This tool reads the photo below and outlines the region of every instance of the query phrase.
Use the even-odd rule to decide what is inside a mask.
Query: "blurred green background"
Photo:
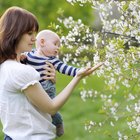
[[[58,20],[57,22],[57,17],[60,15],[65,17],[72,16],[75,18],[73,19],[82,19],[85,24],[92,24],[93,18],[93,10],[89,4],[87,4],[84,6],[82,6],[82,7],[77,4],[73,6],[70,4],[65,0],[56,0],[58,1],[52,0],[11,0],[0,0],[0,14],[2,14],[6,9],[7,8],[11,6],[19,6],[28,10],[37,16],[40,26],[40,30],[46,28],[52,23],[59,24]]]

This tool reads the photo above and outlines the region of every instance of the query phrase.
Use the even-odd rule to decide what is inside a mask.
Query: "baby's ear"
[[[45,42],[45,39],[41,39],[40,41],[40,45],[43,46],[44,46]]]

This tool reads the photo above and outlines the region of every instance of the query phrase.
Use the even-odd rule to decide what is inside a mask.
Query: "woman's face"
[[[17,51],[16,52],[20,54],[20,53],[27,52],[31,51],[36,39],[35,38],[35,32],[34,31],[30,31],[30,32],[23,34],[23,36],[22,36],[20,41],[19,42],[17,47]]]

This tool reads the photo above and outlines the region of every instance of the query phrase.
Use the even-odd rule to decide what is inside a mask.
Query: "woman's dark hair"
[[[6,60],[9,59],[15,59],[16,57],[16,51],[17,45],[19,42],[21,38],[24,33],[28,33],[29,31],[33,31],[38,32],[39,27],[37,19],[32,13],[26,10],[19,7],[13,6],[6,10],[4,14],[1,16],[0,21],[0,64]]]

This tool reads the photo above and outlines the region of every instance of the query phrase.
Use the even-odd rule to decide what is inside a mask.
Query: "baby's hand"
[[[22,53],[21,52],[20,59],[21,63],[25,63],[23,64],[27,63],[25,62],[27,57],[26,54]]]

